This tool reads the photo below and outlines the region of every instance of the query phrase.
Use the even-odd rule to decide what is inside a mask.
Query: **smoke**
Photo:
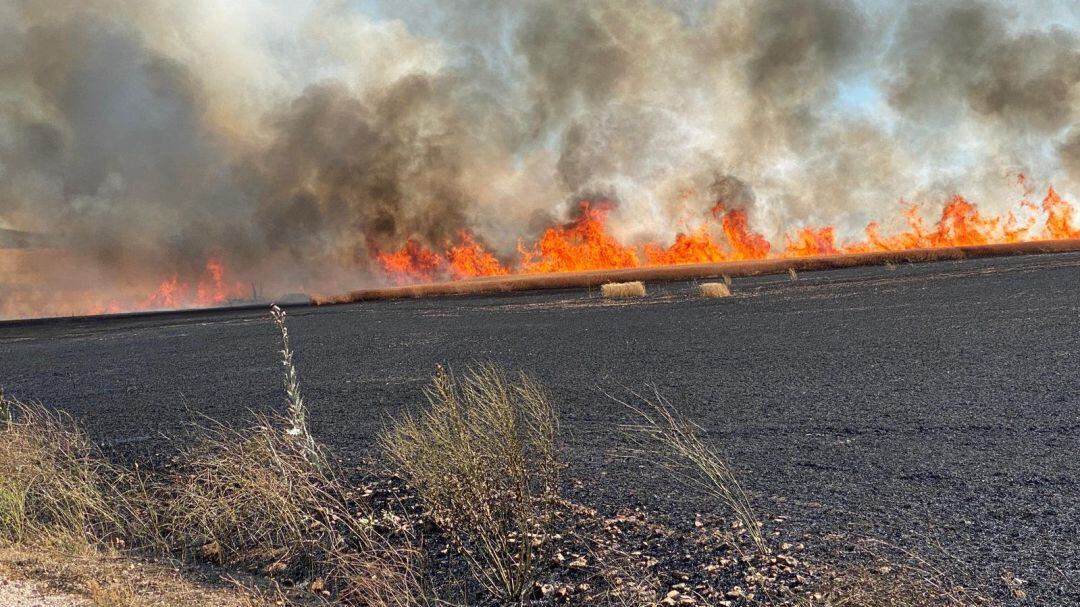
[[[902,199],[937,204],[960,192],[993,209],[1015,202],[1017,173],[1070,194],[1080,190],[1078,18],[1057,5],[1008,6],[988,1],[907,3],[896,7],[840,0],[519,2],[500,4],[460,0],[433,8],[422,2],[272,1],[0,0],[0,229],[41,234],[84,261],[77,272],[58,266],[32,279],[56,290],[74,284],[115,290],[171,274],[196,275],[211,257],[268,291],[349,288],[379,280],[373,254],[413,239],[439,248],[467,229],[499,255],[509,255],[548,225],[567,220],[584,196],[613,200],[612,229],[623,240],[667,239],[718,201],[748,209],[752,223],[772,239],[802,224],[835,224],[841,236],[855,235],[867,220],[893,216]]]

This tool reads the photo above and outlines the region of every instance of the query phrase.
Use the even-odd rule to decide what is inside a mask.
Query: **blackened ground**
[[[1027,604],[1080,604],[1080,253],[1048,256],[866,268],[779,277],[735,279],[733,299],[695,299],[688,284],[651,285],[648,298],[614,302],[584,291],[368,303],[290,310],[290,326],[315,433],[347,459],[371,449],[373,438],[392,416],[421,401],[421,391],[438,362],[460,370],[473,362],[492,361],[533,373],[549,387],[561,409],[571,476],[584,481],[574,498],[586,504],[645,505],[683,519],[710,507],[675,484],[659,469],[620,459],[617,426],[627,415],[607,396],[656,388],[707,429],[708,439],[730,458],[763,514],[784,518],[785,535],[842,533],[882,538],[906,548],[948,554],[986,590],[1005,599],[1004,573],[1026,579]],[[264,312],[247,310],[105,320],[73,320],[0,326],[0,383],[14,397],[39,400],[72,412],[113,452],[144,457],[170,449],[161,435],[177,436],[193,411],[228,421],[281,406],[277,333]]]

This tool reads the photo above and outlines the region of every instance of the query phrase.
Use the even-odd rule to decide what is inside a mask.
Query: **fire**
[[[493,276],[509,274],[509,270],[502,266],[495,256],[481,246],[468,231],[462,231],[459,236],[459,244],[450,247],[447,254],[447,259],[452,277],[456,279],[484,276]]]
[[[668,249],[653,243],[649,243],[644,246],[644,252],[649,265],[670,265],[682,263],[698,263],[721,262],[727,260],[728,256],[703,225],[690,233],[678,233],[675,241]]]
[[[416,240],[409,238],[403,248],[393,253],[378,254],[378,260],[386,274],[400,284],[418,281],[431,281],[447,266],[444,258],[426,248]]]
[[[1047,214],[1046,231],[1051,239],[1063,239],[1080,238],[1080,228],[1075,227],[1073,207],[1066,201],[1061,198],[1054,189],[1050,188],[1042,204],[1042,208]]]
[[[807,257],[821,255],[834,255],[840,252],[836,248],[834,229],[830,227],[822,228],[803,228],[798,231],[795,236],[785,235],[786,245],[784,253],[784,257]]]
[[[176,274],[161,282],[157,289],[134,309],[141,310],[193,308],[219,306],[234,301],[242,300],[251,296],[247,286],[238,281],[227,282],[225,265],[220,261],[212,258],[206,262],[202,276],[194,283],[184,282]]]
[[[714,217],[722,215],[722,223],[723,231],[733,250],[732,260],[742,260],[761,259],[767,257],[770,251],[770,244],[764,236],[749,230],[746,209],[735,209],[724,213],[722,203],[718,203],[711,212]]]
[[[606,231],[606,219],[613,207],[610,203],[593,204],[580,202],[580,218],[566,225],[547,229],[532,249],[519,248],[521,259],[520,266],[523,273],[539,273],[596,270],[636,267],[640,265],[637,252],[633,247],[624,246]]]
[[[959,194],[947,201],[936,221],[927,221],[916,204],[902,203],[902,229],[888,234],[877,221],[866,224],[863,238],[842,243],[834,226],[803,226],[782,235],[783,246],[774,248],[763,234],[752,229],[746,208],[728,208],[723,201],[717,203],[695,223],[691,223],[668,244],[649,242],[638,245],[623,244],[609,229],[608,220],[615,206],[605,201],[581,202],[576,220],[547,228],[530,246],[519,240],[516,259],[498,258],[472,233],[464,230],[437,250],[412,237],[399,249],[373,252],[382,273],[393,283],[404,284],[518,274],[582,271],[683,264],[817,256],[1060,239],[1080,239],[1080,218],[1073,206],[1050,187],[1039,204],[1028,198],[1033,192],[1023,180],[1024,197],[1012,211],[999,215],[986,213]],[[76,254],[59,250],[40,252],[0,250],[0,275],[8,277],[7,297],[0,302],[0,317],[29,317],[208,307],[255,299],[251,287],[234,277],[221,259],[211,257],[195,273],[172,273],[152,287],[134,281],[113,289],[111,297],[103,298],[92,273],[60,299],[34,289],[34,281],[53,267],[67,268],[79,260]]]
[[[153,292],[146,296],[114,299],[101,303],[92,303],[79,312],[92,315],[139,311],[202,308],[218,306],[251,299],[252,295],[248,285],[236,280],[228,280],[225,264],[217,259],[211,258],[206,263],[200,276],[194,282],[181,279],[178,274],[174,274],[161,282]]]
[[[376,258],[385,273],[397,284],[431,281],[444,278],[459,279],[482,276],[495,276],[508,274],[509,270],[502,266],[496,257],[475,240],[471,233],[463,230],[459,234],[457,244],[448,244],[446,254],[438,254],[425,247],[414,239],[407,240],[405,246],[398,250],[391,252],[377,253]]]
[[[676,235],[673,244],[645,243],[639,247],[621,244],[607,229],[607,219],[614,207],[609,203],[580,202],[578,218],[564,225],[547,228],[531,247],[519,242],[517,261],[505,266],[467,232],[461,232],[458,244],[448,245],[444,254],[433,251],[411,239],[399,250],[379,254],[377,258],[387,276],[398,284],[496,275],[597,270],[651,266],[847,254],[1056,239],[1080,238],[1073,206],[1050,187],[1040,206],[1023,199],[1016,209],[1002,216],[984,214],[974,203],[956,194],[943,208],[937,221],[928,225],[917,205],[904,203],[902,214],[907,228],[892,234],[883,234],[879,222],[871,222],[864,228],[864,240],[839,243],[834,226],[802,227],[783,235],[784,249],[774,252],[766,236],[751,229],[746,209],[728,209],[721,200],[699,224]]]

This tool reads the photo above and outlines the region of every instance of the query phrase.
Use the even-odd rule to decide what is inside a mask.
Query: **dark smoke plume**
[[[519,241],[573,217],[578,201],[591,196],[615,202],[610,227],[625,243],[644,238],[669,241],[689,216],[698,216],[718,201],[747,208],[753,224],[771,238],[806,224],[834,224],[841,236],[856,234],[868,219],[894,216],[901,199],[938,204],[960,191],[993,210],[1016,201],[1016,173],[1070,195],[1080,191],[1080,119],[1077,112],[1080,20],[1066,6],[975,1],[884,4],[841,0],[513,2],[379,2],[370,16],[354,2],[92,0],[48,2],[0,0],[0,232],[33,233],[70,263],[0,261],[0,282],[49,290],[141,288],[166,275],[196,276],[211,258],[223,261],[235,277],[269,292],[346,289],[379,281],[374,252],[400,247],[408,238],[440,248],[466,228],[500,256],[512,257]]]

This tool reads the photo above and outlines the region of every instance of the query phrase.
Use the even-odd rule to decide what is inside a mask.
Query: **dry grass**
[[[510,601],[520,601],[535,580],[535,566],[548,538],[547,526],[557,494],[558,462],[555,445],[557,420],[553,409],[541,388],[524,374],[513,381],[495,367],[486,366],[469,373],[460,381],[440,369],[427,392],[429,406],[419,414],[398,420],[380,439],[389,457],[399,466],[437,522],[447,531],[458,551],[465,557],[475,578],[491,593]]]
[[[609,283],[601,285],[601,293],[604,298],[644,297],[646,294],[645,284],[639,280],[633,282],[613,283]]]
[[[367,530],[352,513],[344,497],[346,492],[328,468],[325,458],[306,426],[307,411],[301,393],[283,310],[273,305],[272,317],[281,334],[286,416],[279,418],[263,418],[245,430],[234,430],[215,423],[199,427],[199,439],[192,445],[181,450],[176,468],[150,478],[140,478],[132,504],[143,504],[143,508],[133,508],[129,519],[138,523],[136,535],[158,548],[227,565],[304,577],[322,570],[333,555],[350,541],[367,540]]]
[[[768,554],[769,550],[761,532],[761,527],[746,494],[730,468],[716,452],[702,442],[699,436],[700,427],[680,415],[662,395],[655,393],[653,399],[641,398],[640,406],[614,399],[635,414],[637,421],[621,427],[632,445],[629,453],[665,467],[689,486],[696,487],[725,505],[745,531],[759,553]]]
[[[704,297],[717,298],[731,297],[731,293],[730,288],[723,282],[710,282],[706,283],[702,283],[698,285],[698,294]]]
[[[789,267],[788,270],[789,279],[792,281],[798,280],[798,274],[795,268],[793,267]]]
[[[42,406],[3,398],[3,406],[8,415],[0,430],[0,542],[11,544],[32,541],[41,543],[82,544],[106,540],[115,535],[120,523],[113,507],[114,487],[110,486],[111,471],[98,455],[94,445],[67,414],[51,411]]]
[[[56,604],[85,604],[95,607],[203,607],[209,605],[217,607],[265,607],[290,604],[271,600],[270,584],[254,579],[243,587],[223,584],[208,572],[178,567],[176,563],[151,561],[146,559],[127,557],[114,552],[89,549],[76,553],[60,553],[22,546],[0,547],[0,578],[15,580],[33,580],[37,590],[49,598],[57,597]]]
[[[340,486],[307,458],[309,454],[274,425],[266,421],[242,432],[218,426],[204,429],[202,439],[181,453],[178,467],[150,483],[152,514],[149,537],[186,557],[199,557],[224,565],[261,569],[269,573],[284,572],[300,576],[312,575],[333,550],[344,541],[341,535],[355,532]]]
[[[349,499],[350,489],[342,483],[307,427],[307,410],[301,395],[284,313],[275,306],[271,314],[282,335],[286,416],[279,418],[264,418],[242,431],[215,424],[200,427],[200,439],[180,452],[176,468],[140,483],[147,507],[129,518],[143,522],[141,535],[162,550],[231,567],[237,567],[306,582],[317,589],[334,594],[341,602],[379,606],[423,603],[414,551],[407,546],[392,546],[375,532],[370,514]]]
[[[414,550],[385,542],[373,529],[371,517],[348,499],[350,489],[341,482],[307,429],[306,416],[283,313],[274,308],[274,319],[282,333],[287,409],[284,417],[259,419],[249,428],[236,430],[211,422],[200,426],[197,441],[181,450],[170,468],[155,471],[125,470],[108,465],[70,416],[4,398],[0,436],[0,544],[12,547],[47,546],[51,549],[107,554],[122,546],[239,568],[317,585],[348,602],[369,605],[413,605],[423,603]],[[103,604],[127,604],[119,586],[87,588],[84,594]]]
[[[953,574],[961,564],[939,550],[939,554],[934,558],[877,539],[863,538],[848,546],[846,541],[840,540],[850,550],[861,556],[865,564],[831,571],[815,589],[815,594],[821,598],[816,601],[805,601],[806,606],[822,604],[840,607],[970,607],[995,603],[991,599],[963,586],[954,579]],[[1014,594],[1014,598],[1023,598],[1022,594]],[[838,537],[827,538],[836,541]]]

